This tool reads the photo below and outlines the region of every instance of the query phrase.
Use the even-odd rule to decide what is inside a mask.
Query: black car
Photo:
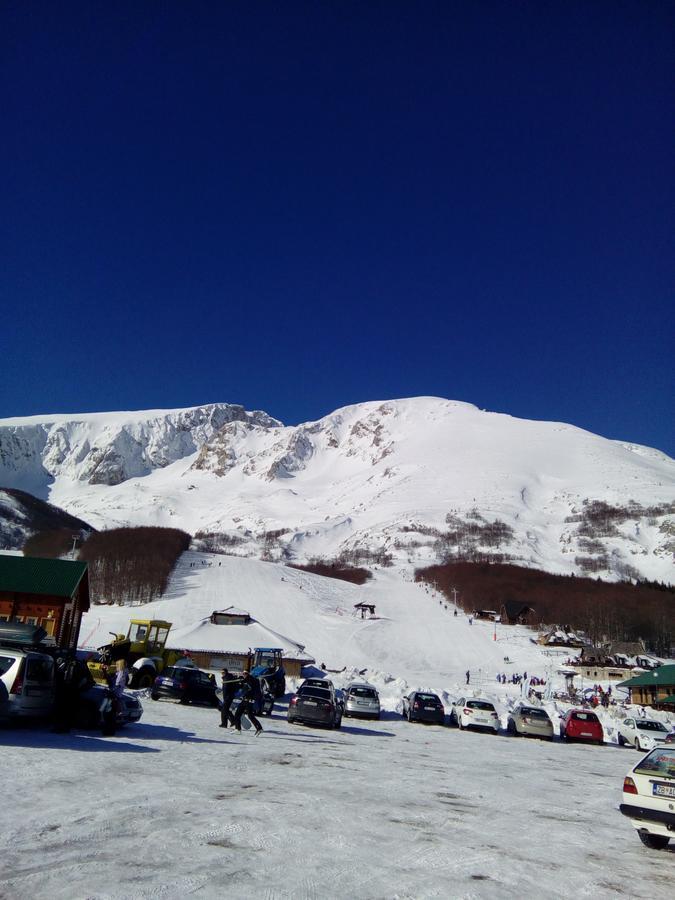
[[[408,695],[403,697],[403,704],[402,715],[410,722],[429,722],[443,725],[445,720],[444,707],[439,697],[434,693],[418,691],[413,691]]]
[[[104,711],[106,703],[111,696],[111,691],[102,685],[94,684],[79,695],[75,717],[76,726],[85,729],[97,729],[104,726]],[[129,692],[124,692],[115,699],[115,727],[119,728],[140,720],[143,713],[143,707],[137,696]]]
[[[298,722],[309,724],[323,725],[330,728],[339,728],[342,720],[343,706],[333,687],[316,687],[302,685],[290,699],[287,716],[288,723]]]
[[[220,704],[216,693],[217,685],[214,677],[196,668],[181,666],[169,666],[155,680],[151,690],[151,699],[156,700],[163,698],[179,700],[182,704],[193,703],[204,703],[217,708]]]

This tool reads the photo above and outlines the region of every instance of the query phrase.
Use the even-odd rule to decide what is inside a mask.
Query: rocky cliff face
[[[134,477],[146,476],[156,469],[163,468],[194,453],[216,435],[220,429],[233,422],[264,429],[280,426],[278,422],[262,411],[248,412],[241,406],[229,404],[212,404],[190,409],[152,413],[92,414],[83,416],[46,418],[42,423],[29,420],[11,420],[6,424],[0,424],[0,484],[14,484],[32,489],[40,496],[50,482],[60,477],[96,485],[116,486]]]

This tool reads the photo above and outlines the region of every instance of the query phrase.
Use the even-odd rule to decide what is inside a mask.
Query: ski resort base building
[[[73,649],[77,647],[82,616],[89,608],[90,603],[87,562],[37,558],[0,554],[0,621],[18,622],[41,627],[52,637],[58,646]]]
[[[253,650],[257,647],[277,647],[282,649],[285,673],[289,677],[300,677],[303,666],[314,664],[315,660],[306,652],[303,645],[261,624],[246,611],[231,607],[216,612],[194,624],[171,631],[168,646],[185,651],[199,668],[217,671],[226,668],[233,672],[242,672],[251,665]]]

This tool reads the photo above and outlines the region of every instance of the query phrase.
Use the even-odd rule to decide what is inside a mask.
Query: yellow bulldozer
[[[108,675],[112,673],[116,660],[125,659],[129,668],[129,687],[138,689],[149,687],[153,684],[154,680],[165,668],[176,664],[187,665],[194,665],[181,650],[165,648],[166,643],[172,623],[159,620],[143,619],[132,619],[126,636],[122,634],[114,634],[111,642],[99,648],[95,658],[88,660],[87,664],[95,680],[106,684]]]

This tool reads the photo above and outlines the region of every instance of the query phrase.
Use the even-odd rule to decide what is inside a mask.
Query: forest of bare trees
[[[189,548],[191,539],[189,534],[177,529],[156,527],[128,527],[99,532],[91,536],[80,550],[79,558],[89,563],[89,580],[92,599],[96,602],[124,603],[149,602],[160,597],[166,589],[172,571],[180,554]]]
[[[660,656],[670,656],[675,637],[675,591],[674,587],[652,582],[633,584],[628,582],[610,583],[583,577],[563,576],[506,564],[478,564],[467,562],[456,562],[416,570],[416,580],[434,584],[451,600],[453,587],[458,590],[457,601],[467,613],[481,607],[498,610],[504,601],[517,601],[532,607],[541,624],[564,624],[586,631],[591,640],[597,643],[606,640],[632,641],[642,639],[648,649]]]

